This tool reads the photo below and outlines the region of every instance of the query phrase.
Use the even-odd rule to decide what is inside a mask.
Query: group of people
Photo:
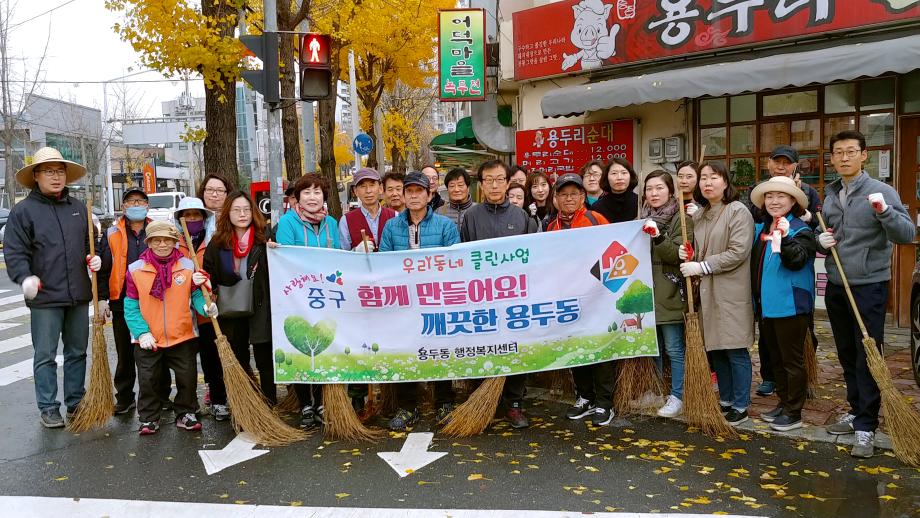
[[[844,131],[830,138],[831,162],[840,178],[826,186],[824,201],[796,175],[797,151],[780,145],[767,160],[771,178],[752,188],[748,204],[742,203],[728,167],[718,161],[680,163],[675,174],[656,169],[640,178],[629,161],[621,158],[586,163],[579,172],[556,177],[490,160],[476,170],[481,202],[473,202],[471,173],[458,167],[442,177],[447,199],[440,196],[441,175],[434,166],[406,174],[363,168],[354,173],[352,189],[360,205],[337,220],[326,212],[331,186],[321,174],[305,174],[287,189],[286,211],[271,229],[249,196],[218,175],[207,175],[195,196],[183,198],[170,223],[148,218],[146,193],[131,188],[122,196],[123,215],[102,235],[96,256],[89,255],[86,207],[69,195],[66,186],[86,171],[47,147],[16,178],[32,191],[10,214],[5,253],[9,278],[21,285],[32,314],[36,398],[44,426],[63,427],[57,396],[55,354],[59,337],[64,339],[64,402],[70,417],[82,400],[90,293],[87,269],[99,274],[100,311],[112,320],[118,360],[115,373],[116,415],[137,409],[141,434],[157,433],[163,408],[173,407],[179,428],[200,430],[196,384],[198,356],[207,386],[205,402],[216,421],[231,417],[211,318],[217,318],[242,366],[250,372],[253,357],[264,398],[275,403],[267,248],[280,245],[331,248],[368,253],[451,246],[455,243],[640,220],[651,241],[656,327],[663,360],[670,362],[671,388],[657,415],[674,418],[683,412],[686,282],[694,282],[706,348],[724,416],[732,426],[748,420],[752,375],[751,348],[757,323],[763,380],[757,392],[779,396],[776,408],[760,416],[778,431],[800,428],[807,389],[803,350],[813,327],[816,253],[837,248],[869,335],[882,344],[892,244],[912,242],[916,229],[892,187],[869,176],[862,167],[867,159],[865,138],[856,131]],[[856,433],[853,456],[871,457],[880,404],[879,390],[870,373],[839,270],[828,260],[827,310],[847,385],[848,414],[827,429],[832,434]],[[565,416],[605,426],[614,417],[615,361],[573,368],[577,399]],[[419,420],[420,383],[397,384],[398,409],[388,422],[392,430],[404,430]],[[505,417],[515,429],[530,426],[523,407],[526,375],[509,376],[504,386]],[[299,384],[295,386],[304,428],[324,423],[321,386]],[[457,401],[450,380],[433,383],[438,422],[448,421]],[[220,316],[216,303],[206,304],[203,291],[230,298],[247,292],[249,305]],[[367,394],[366,384],[348,387],[355,410],[362,410]],[[823,214],[829,228],[816,231],[817,214]],[[170,370],[175,378],[176,395],[170,400]]]

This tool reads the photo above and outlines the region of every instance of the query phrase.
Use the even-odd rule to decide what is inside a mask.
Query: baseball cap
[[[770,156],[771,160],[772,159],[780,157],[785,157],[791,162],[795,163],[799,161],[799,156],[797,152],[793,147],[786,145],[782,145],[775,147]]]
[[[555,183],[554,187],[557,192],[566,185],[570,184],[574,184],[582,190],[585,190],[581,176],[573,173],[566,173],[558,178]]]
[[[149,197],[145,191],[139,188],[130,188],[125,191],[122,198],[123,203],[130,195],[135,194],[142,196],[144,200],[149,201]]]
[[[353,185],[356,186],[363,180],[371,180],[375,181],[380,182],[381,180],[379,173],[374,169],[370,168],[360,168],[355,174],[353,178]]]
[[[426,175],[420,172],[411,172],[406,175],[403,183],[405,187],[411,185],[416,185],[421,187],[427,190],[430,188],[430,183]]]

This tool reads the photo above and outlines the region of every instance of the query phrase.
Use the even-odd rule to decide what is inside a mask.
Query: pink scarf
[[[165,291],[171,286],[172,278],[172,266],[185,256],[178,249],[174,249],[168,257],[160,257],[156,255],[152,249],[148,248],[138,257],[153,266],[156,271],[156,275],[150,293],[153,297],[161,301],[164,300]]]
[[[304,221],[312,224],[317,225],[326,217],[327,211],[324,206],[317,212],[308,212],[298,203],[294,205],[295,213]]]

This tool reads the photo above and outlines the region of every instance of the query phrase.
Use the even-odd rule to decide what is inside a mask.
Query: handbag
[[[218,285],[218,292],[217,303],[220,316],[226,318],[243,318],[253,316],[253,279],[249,278],[245,275],[248,265],[248,257],[244,257],[240,265],[241,279],[232,286]]]

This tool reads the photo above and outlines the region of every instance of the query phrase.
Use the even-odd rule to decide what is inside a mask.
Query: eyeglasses
[[[36,173],[44,175],[50,177],[61,177],[66,176],[66,169],[44,169],[36,171]]]
[[[227,189],[213,188],[206,188],[204,191],[205,194],[216,195],[222,194],[226,194],[227,193]]]
[[[585,179],[599,179],[602,177],[602,173],[598,173],[594,172],[596,173],[585,173],[583,177]]]
[[[854,158],[862,152],[862,150],[856,149],[850,149],[844,150],[835,150],[832,155],[836,158],[841,158],[846,156],[846,158]]]
[[[252,209],[247,207],[243,208],[237,207],[238,208],[233,208],[229,211],[231,214],[240,215],[252,214]]]
[[[482,181],[483,184],[499,185],[504,183],[508,180],[504,177],[495,177],[491,178],[484,178]]]
[[[122,205],[132,206],[148,205],[148,201],[141,198],[131,198],[124,201]]]
[[[584,194],[580,192],[577,192],[573,193],[556,193],[555,197],[562,199],[574,199],[583,196]]]

